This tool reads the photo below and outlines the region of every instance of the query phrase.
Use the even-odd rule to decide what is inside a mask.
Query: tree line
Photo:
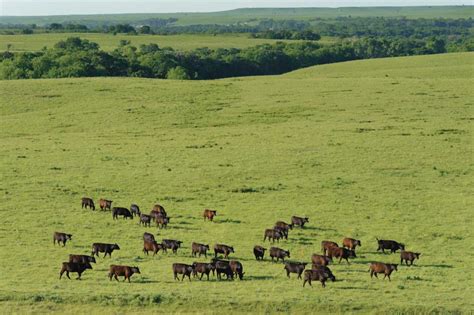
[[[357,40],[343,41],[329,45],[322,45],[313,41],[292,42],[288,43],[280,42],[241,49],[234,48],[226,49],[222,48],[218,49],[201,48],[190,51],[178,51],[171,48],[162,48],[155,44],[142,45],[135,47],[128,41],[122,40],[117,48],[111,52],[102,51],[98,44],[78,37],[71,37],[57,43],[52,47],[36,52],[22,52],[14,53],[7,51],[0,54],[0,79],[54,78],[75,77],[118,76],[177,79],[192,79],[201,80],[240,76],[265,75],[275,75],[314,65],[361,59],[442,53],[447,51],[446,42],[440,38],[431,38],[426,40],[408,39],[365,38]]]

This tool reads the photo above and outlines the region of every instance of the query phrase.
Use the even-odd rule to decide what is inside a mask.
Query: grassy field
[[[191,50],[197,48],[206,47],[215,49],[220,48],[243,48],[268,43],[275,43],[277,40],[250,38],[248,34],[216,35],[169,35],[165,36],[159,35],[141,35],[137,36],[125,35],[117,35],[97,33],[51,33],[47,34],[19,35],[0,35],[0,51],[7,50],[7,45],[11,44],[10,51],[37,51],[45,47],[52,47],[56,43],[69,37],[80,37],[98,43],[103,50],[111,51],[118,47],[120,40],[128,40],[137,47],[142,44],[156,43],[161,47],[171,47],[177,50]],[[329,37],[324,37],[318,42],[323,43],[329,43],[335,40]],[[279,40],[285,42],[286,40]]]
[[[465,53],[359,61],[313,67],[281,76],[241,78],[197,82],[124,78],[69,79],[2,81],[0,175],[2,223],[0,230],[0,309],[2,313],[56,313],[234,312],[353,313],[434,312],[472,312],[474,308],[472,285],[472,256],[473,162],[472,156],[473,54]],[[351,265],[335,263],[331,268],[339,280],[322,289],[320,285],[303,288],[300,280],[285,277],[282,263],[255,262],[251,248],[262,243],[264,229],[281,219],[288,221],[291,215],[309,216],[308,228],[292,230],[289,239],[278,246],[290,250],[292,260],[309,261],[311,254],[320,251],[320,241],[328,239],[340,242],[345,235],[361,239],[362,245]],[[233,244],[237,253],[230,256],[243,262],[246,273],[243,281],[173,281],[171,263],[205,261],[190,257],[190,242]],[[117,207],[138,203],[147,213],[157,201],[165,207],[172,218],[168,229],[142,228],[135,221],[113,221],[110,213],[80,209],[80,197],[111,198]],[[377,254],[375,237],[404,241],[408,249],[423,253],[414,267],[400,267],[390,281],[371,280],[367,271],[369,261],[399,263],[399,254]],[[109,258],[101,258],[79,281],[58,278],[60,266],[70,253],[89,253],[92,242],[116,242],[122,247]],[[176,254],[144,257],[141,238],[144,231],[154,232],[158,238],[175,238],[184,241],[184,247]],[[110,263],[140,266],[142,274],[132,277],[132,284],[110,282],[106,275]],[[75,235],[64,249],[52,245],[52,232],[65,231]],[[205,207],[217,209],[218,215],[214,223],[203,222],[201,215]]]
[[[129,14],[83,15],[43,16],[27,16],[23,17],[11,16],[4,16],[0,17],[0,23],[25,24],[36,24],[41,25],[53,23],[85,23],[95,25],[99,25],[105,23],[134,23],[152,18],[178,18],[176,25],[211,24],[229,24],[241,22],[251,22],[260,19],[301,19],[308,20],[316,18],[333,19],[333,18],[350,16],[355,17],[396,17],[419,18],[435,18],[439,17],[450,18],[468,18],[474,16],[474,6],[411,6],[409,7],[354,7],[332,8],[253,8],[241,9],[217,12],[201,13],[151,13]]]

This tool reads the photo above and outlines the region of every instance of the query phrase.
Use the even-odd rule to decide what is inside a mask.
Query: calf
[[[115,243],[116,244],[98,243],[94,243],[92,246],[92,254],[90,255],[95,256],[95,255],[99,256],[98,252],[104,252],[104,259],[108,253],[110,258],[111,257],[111,253],[115,250],[120,250],[120,249],[119,245]]]
[[[240,280],[242,280],[245,273],[243,271],[243,266],[240,262],[235,260],[231,260],[229,263],[231,270],[235,276],[238,276]]]
[[[101,210],[111,210],[111,206],[113,201],[104,199],[100,199],[99,202],[99,206]]]
[[[217,211],[215,210],[205,209],[203,214],[204,220],[205,221],[206,219],[212,222],[214,217],[215,215],[216,217]]]
[[[90,209],[95,210],[95,206],[93,201],[92,199],[87,197],[83,197],[81,200],[81,208],[85,208],[89,207]]]
[[[132,215],[136,216],[140,216],[141,214],[140,210],[138,205],[134,204],[131,204],[130,209],[130,213],[131,211]]]
[[[95,257],[86,255],[78,255],[70,254],[69,257],[69,262],[76,263],[96,263],[96,261]]]
[[[332,247],[339,247],[337,243],[330,241],[322,241],[321,244],[321,250],[324,255],[327,255],[327,251]]]
[[[305,223],[308,223],[309,221],[310,220],[306,217],[303,218],[303,217],[292,216],[291,219],[292,225],[295,226],[301,226],[299,227],[304,228]]]
[[[381,240],[377,239],[378,245],[377,251],[381,250],[384,254],[385,253],[385,249],[390,249],[391,253],[395,253],[398,250],[405,250],[405,245],[396,241],[390,240]]]
[[[401,263],[402,265],[404,260],[407,266],[409,266],[408,261],[410,261],[410,266],[414,264],[413,263],[415,259],[419,259],[419,256],[422,254],[408,251],[401,251],[400,257],[401,257],[400,265]]]
[[[301,275],[305,269],[307,264],[308,263],[294,262],[285,262],[284,270],[285,268],[287,275],[288,278],[290,278],[290,273],[295,273],[298,275],[298,279],[301,279]]]
[[[228,258],[229,254],[231,253],[235,253],[234,250],[235,249],[231,246],[226,245],[222,244],[215,244],[214,247],[215,256],[217,259],[217,254],[219,253],[224,254],[224,258]]]
[[[264,255],[266,250],[267,249],[261,246],[257,245],[255,246],[254,247],[253,251],[256,260],[262,260],[264,259]]]
[[[179,280],[177,275],[180,274],[182,274],[183,275],[182,280],[183,281],[186,276],[190,279],[188,280],[191,281],[191,274],[193,273],[194,269],[195,268],[191,265],[184,264],[180,263],[174,263],[172,266],[174,277],[175,280]]]
[[[307,281],[311,287],[312,285],[311,281],[320,281],[322,285],[323,289],[326,286],[325,283],[330,277],[328,273],[323,270],[317,269],[315,269],[311,270],[305,270],[304,275],[303,288],[305,285]]]
[[[290,252],[276,247],[271,247],[270,250],[270,256],[272,259],[272,263],[274,260],[275,257],[277,261],[278,262],[280,258],[284,262],[285,257],[290,258]]]
[[[397,265],[395,264],[387,264],[378,262],[374,262],[370,264],[369,269],[370,274],[371,278],[372,278],[374,274],[376,278],[378,278],[377,274],[380,273],[384,273],[384,280],[387,276],[390,282],[391,281],[390,276],[393,271],[397,271]]]
[[[155,221],[158,228],[166,228],[170,220],[170,218],[168,217],[163,217],[159,216],[155,218]]]
[[[57,243],[59,246],[62,242],[63,248],[68,240],[72,240],[72,234],[68,234],[60,232],[54,232],[53,237],[53,244],[55,245],[57,241]]]
[[[149,227],[151,222],[152,216],[144,214],[142,214],[141,213],[140,218],[139,224],[143,224],[141,225],[147,226]]]
[[[177,250],[181,247],[182,241],[167,239],[163,239],[162,241],[163,247],[163,251],[167,253],[167,249],[171,249],[173,253],[177,253]]]
[[[193,265],[193,274],[195,278],[199,272],[201,274],[199,279],[202,280],[203,275],[206,274],[207,276],[207,280],[209,280],[209,275],[212,270],[214,274],[215,268],[215,266],[211,263],[206,263],[194,262]]]
[[[333,257],[338,258],[339,258],[339,263],[341,263],[342,259],[345,259],[349,265],[348,257],[349,258],[355,258],[357,257],[355,253],[355,251],[344,248],[336,247],[330,247],[328,250],[328,258],[329,256],[332,260]]]
[[[162,251],[163,249],[163,245],[161,244],[159,244],[155,241],[149,241],[145,240],[144,243],[143,251],[147,256],[149,253],[149,251],[153,251],[153,256],[155,256],[161,248]]]
[[[120,216],[123,216],[123,220],[124,219],[128,218],[133,219],[133,217],[129,210],[127,208],[119,207],[115,207],[112,209],[113,219],[117,219],[119,215]]]
[[[143,240],[146,241],[155,241],[155,238],[153,234],[145,232],[143,235]]]
[[[227,280],[233,280],[234,276],[234,274],[230,266],[230,262],[229,261],[216,259],[215,258],[211,261],[215,267],[217,277],[220,281],[222,279],[221,275],[223,274],[227,276]]]
[[[279,243],[279,241],[283,236],[279,231],[272,229],[266,229],[264,233],[264,240],[263,240],[264,242],[267,238],[274,243],[276,239]]]
[[[89,262],[84,263],[68,262],[62,262],[62,267],[60,271],[60,278],[59,276],[60,280],[65,271],[66,272],[66,276],[70,279],[69,273],[72,272],[78,273],[78,278],[75,279],[79,280],[80,279],[83,272],[87,269],[92,269],[92,267]]]
[[[207,259],[207,252],[209,249],[209,245],[201,244],[193,242],[192,245],[192,256],[196,257],[196,254],[199,254],[199,258],[203,253]]]
[[[331,261],[332,263],[332,258],[328,256],[323,255],[313,254],[311,258],[312,260],[313,265],[327,266]]]
[[[125,266],[119,265],[110,265],[109,273],[108,276],[111,281],[113,276],[118,282],[118,276],[124,276],[124,280],[122,281],[126,281],[128,279],[129,284],[130,282],[130,278],[134,273],[140,274],[140,271],[138,267]]]
[[[343,239],[342,243],[342,247],[347,248],[351,250],[355,250],[357,246],[361,246],[361,242],[362,241],[351,238],[347,238],[347,237]]]

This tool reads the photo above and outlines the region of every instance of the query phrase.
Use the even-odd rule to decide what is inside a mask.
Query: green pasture
[[[214,36],[212,35],[166,35],[118,35],[99,33],[39,33],[41,34],[21,35],[0,35],[0,52],[8,49],[11,51],[36,51],[40,50],[44,47],[52,47],[59,41],[64,40],[69,37],[80,37],[98,43],[103,50],[111,51],[118,47],[121,40],[128,40],[133,45],[137,47],[142,44],[148,44],[153,43],[157,44],[161,47],[171,47],[177,50],[191,50],[197,48],[207,47],[212,49],[225,48],[244,48],[267,43],[271,44],[277,42],[277,40],[269,39],[262,39],[250,38],[248,34],[234,34],[230,35],[222,34]],[[335,40],[329,37],[323,37],[319,42],[324,43],[328,43]],[[287,40],[278,40],[283,41],[287,42]]]
[[[318,18],[329,19],[340,17],[395,17],[418,18],[468,18],[474,16],[474,6],[407,6],[403,7],[353,7],[331,8],[246,8],[226,11],[199,13],[144,13],[122,14],[84,15],[33,16],[0,16],[0,23],[23,24],[32,24],[43,25],[53,23],[85,23],[91,25],[97,25],[115,23],[137,23],[146,19],[159,18],[163,19],[172,18],[178,18],[176,25],[213,24],[253,23],[257,20],[265,19],[296,20],[310,20]]]
[[[358,61],[314,67],[279,76],[238,78],[209,81],[182,81],[127,78],[97,78],[1,81],[0,185],[2,222],[0,229],[0,309],[2,313],[170,313],[345,313],[468,313],[474,311],[472,238],[473,180],[472,123],[474,54],[464,53]],[[345,235],[362,240],[362,246],[350,265],[336,262],[331,267],[338,280],[322,288],[318,283],[306,288],[294,275],[288,280],[281,263],[256,262],[251,249],[262,242],[264,230],[279,220],[289,221],[292,215],[309,216],[307,228],[291,230],[289,239],[276,245],[291,251],[291,261],[309,261],[312,253],[319,253],[321,240],[341,241]],[[229,257],[242,262],[246,273],[243,281],[175,281],[171,272],[172,262],[206,261],[191,257],[190,244],[194,241],[212,245],[218,242],[234,246],[237,252]],[[156,203],[163,204],[171,218],[169,229],[143,228],[135,221],[112,220],[112,213],[80,209],[80,199],[84,196],[113,199],[115,207],[137,203],[145,213]],[[390,281],[370,279],[367,265],[372,261],[399,263],[399,254],[376,253],[376,237],[401,241],[411,250],[423,253],[413,267],[400,266]],[[93,270],[86,271],[81,281],[58,278],[61,264],[71,254],[89,254],[92,242],[116,242],[122,247],[109,258],[99,258]],[[142,233],[153,232],[158,240],[171,237],[185,242],[177,255],[170,253],[146,257],[142,252]],[[107,280],[109,264],[139,265],[142,274],[133,276],[131,284]],[[63,248],[52,244],[53,231],[71,232],[74,239]],[[215,222],[204,222],[201,216],[204,207],[218,210]]]

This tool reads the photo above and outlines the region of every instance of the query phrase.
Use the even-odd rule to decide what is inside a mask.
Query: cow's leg
[[[174,272],[174,278],[175,280],[179,280],[177,276],[177,274],[178,273]]]
[[[59,279],[61,279],[63,274],[65,271],[66,270],[62,269],[61,268],[60,275]]]
[[[322,287],[325,288],[326,287],[325,282],[324,280],[321,280]]]
[[[117,274],[114,274],[114,277],[117,282],[119,282],[119,280]]]
[[[109,273],[108,277],[109,275],[109,279],[111,282],[113,275],[113,273],[109,272]]]
[[[76,280],[80,280],[81,278],[82,272],[78,272],[78,278],[77,276]]]
[[[370,269],[370,274],[372,280],[374,272],[371,270]]]
[[[375,277],[378,279],[378,273],[374,272]]]
[[[69,275],[69,271],[67,269],[66,271],[66,277],[67,275],[68,279],[71,279]]]

